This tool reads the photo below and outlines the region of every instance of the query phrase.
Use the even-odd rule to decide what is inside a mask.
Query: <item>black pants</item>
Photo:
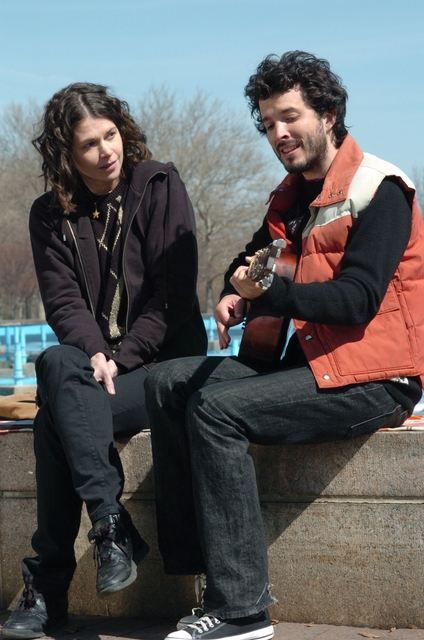
[[[88,355],[72,346],[56,346],[48,349],[39,356],[36,363],[38,390],[41,404],[34,423],[34,447],[36,459],[37,505],[38,528],[32,539],[32,546],[38,557],[23,559],[23,570],[33,575],[35,587],[45,595],[65,596],[76,567],[74,543],[79,531],[82,503],[85,502],[92,523],[105,516],[119,513],[130,522],[130,517],[120,502],[124,484],[123,468],[114,442],[114,434],[133,435],[148,426],[144,395],[144,381],[148,372],[142,368],[114,378],[116,395],[111,397],[95,379]]]

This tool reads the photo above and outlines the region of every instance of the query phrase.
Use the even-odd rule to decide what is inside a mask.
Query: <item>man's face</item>
[[[268,140],[277,156],[289,173],[302,173],[306,179],[321,178],[326,174],[337,151],[332,141],[331,130],[335,120],[335,115],[326,113],[321,117],[304,102],[301,91],[295,88],[281,94],[276,94],[265,100],[259,102],[262,121],[266,129]]]

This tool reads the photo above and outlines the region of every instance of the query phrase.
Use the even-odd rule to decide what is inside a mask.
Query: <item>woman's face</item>
[[[80,121],[74,128],[72,148],[72,160],[81,177],[91,192],[98,195],[108,193],[119,183],[123,161],[123,143],[120,133],[113,121],[105,118],[96,118],[90,116]]]

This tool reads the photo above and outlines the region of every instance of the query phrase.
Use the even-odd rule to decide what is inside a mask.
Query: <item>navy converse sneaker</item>
[[[235,619],[219,619],[213,616],[207,615],[203,615],[197,622],[190,624],[182,629],[173,632],[167,636],[166,640],[199,640],[204,638],[208,640],[269,640],[275,635],[267,609],[258,615]]]

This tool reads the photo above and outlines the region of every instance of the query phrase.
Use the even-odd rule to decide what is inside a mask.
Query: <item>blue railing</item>
[[[208,338],[209,346],[208,355],[236,355],[238,354],[242,332],[240,327],[235,327],[230,330],[231,340],[229,348],[223,351],[219,350],[217,329],[215,320],[213,316],[204,316],[203,318]]]
[[[10,370],[10,376],[0,376],[0,386],[9,385],[36,385],[36,378],[26,374],[24,365],[48,347],[59,343],[51,328],[45,323],[26,321],[21,323],[0,321],[0,361],[6,361],[13,364]],[[212,315],[203,317],[209,343],[208,355],[238,355],[242,331],[241,325],[230,329],[231,341],[230,347],[224,351],[220,351],[218,345],[218,338],[215,321]],[[413,414],[424,415],[424,392],[421,401],[416,407]],[[0,372],[5,373],[9,370],[0,368]]]
[[[7,369],[0,370],[4,375],[0,376],[0,385],[31,385],[36,384],[36,378],[27,373],[24,366],[30,359],[50,346],[58,344],[57,338],[49,325],[37,321],[7,322],[0,322],[0,361],[11,362],[10,377]],[[231,329],[232,340],[229,349],[220,352],[218,345],[218,338],[214,316],[204,316],[204,322],[208,337],[209,345],[208,355],[237,355],[242,331],[238,328]]]

